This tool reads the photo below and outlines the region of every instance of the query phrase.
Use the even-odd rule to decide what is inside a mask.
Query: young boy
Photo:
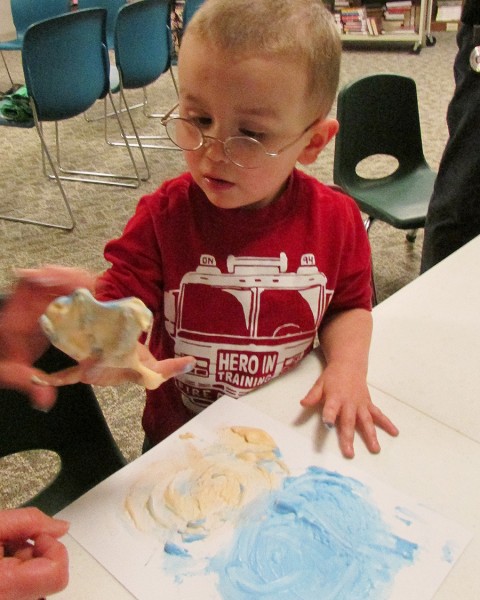
[[[353,436],[357,427],[371,452],[379,452],[375,425],[396,436],[397,429],[371,401],[366,383],[368,353],[372,327],[369,243],[355,202],[295,168],[296,163],[311,164],[336,133],[339,124],[328,116],[338,85],[341,46],[332,18],[320,0],[207,0],[193,17],[182,40],[178,63],[179,117],[168,116],[163,121],[169,136],[184,152],[189,172],[163,184],[156,192],[142,198],[122,237],[107,244],[104,257],[113,265],[97,282],[97,296],[103,300],[137,295],[155,313],[149,348],[157,360],[180,356],[195,356],[196,368],[148,392],[143,422],[148,444],[156,444],[225,392],[236,398],[293,366],[312,348],[317,334],[326,360],[324,372],[301,403],[304,407],[323,406],[323,422],[338,428],[341,450],[346,457],[354,457]]]

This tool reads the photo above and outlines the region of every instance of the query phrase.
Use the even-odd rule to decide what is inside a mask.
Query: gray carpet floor
[[[100,271],[106,266],[102,253],[105,242],[119,235],[141,196],[157,187],[164,179],[173,177],[185,169],[181,153],[176,151],[147,150],[152,177],[138,189],[67,182],[65,186],[78,224],[73,233],[0,220],[0,289],[6,289],[12,281],[12,267],[33,267],[48,263],[59,263]],[[424,48],[418,56],[403,46],[365,48],[351,47],[345,49],[341,74],[341,85],[359,76],[380,72],[398,73],[414,78],[417,85],[425,156],[432,168],[437,168],[447,137],[445,114],[453,89],[453,65],[456,49],[454,32],[436,33],[436,46]],[[42,175],[38,137],[34,129],[2,127],[0,147],[2,151],[0,166],[0,214],[64,220],[64,212],[57,186]],[[406,242],[404,234],[380,223],[375,223],[370,233],[379,301],[383,300],[418,276],[423,235],[420,231],[415,245]],[[130,171],[125,149],[107,146],[104,141],[102,121],[87,122],[82,115],[60,124],[66,166],[109,169],[124,173]],[[143,392],[139,387],[126,385],[119,388],[96,389],[97,394],[110,427],[125,457],[130,461],[139,455],[143,438],[140,421],[143,404]],[[59,463],[42,451],[17,455],[0,460],[0,508],[15,506],[28,499],[55,475]],[[163,112],[175,102],[175,90],[169,75],[165,74],[148,89],[149,104],[152,111]],[[307,171],[327,183],[333,183],[333,143]],[[135,119],[144,133],[157,136],[162,130],[159,120],[144,117],[140,110],[135,110]],[[21,63],[18,52],[9,52],[4,54],[16,82],[24,82]],[[0,72],[0,90],[8,90],[9,82],[2,65]],[[89,111],[90,118],[101,114],[103,106],[99,103]],[[129,97],[132,102],[141,99],[138,91],[131,91]],[[377,172],[386,166],[379,160],[371,168]],[[44,129],[51,138],[52,127],[48,123]],[[110,122],[111,133],[115,135],[115,126]]]

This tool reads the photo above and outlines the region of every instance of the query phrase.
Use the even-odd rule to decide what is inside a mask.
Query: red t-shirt
[[[107,243],[104,257],[113,265],[102,277],[98,295],[101,300],[137,296],[152,310],[155,318],[149,348],[158,360],[190,354],[198,359],[194,371],[168,381],[157,390],[147,391],[147,400],[142,422],[147,436],[152,443],[157,443],[222,394],[238,397],[294,366],[312,347],[323,317],[338,311],[356,308],[371,309],[371,265],[369,244],[359,211],[352,199],[328,187],[301,171],[294,170],[284,194],[272,204],[260,209],[219,209],[211,204],[188,173],[166,182],[155,193],[142,197],[121,238]]]

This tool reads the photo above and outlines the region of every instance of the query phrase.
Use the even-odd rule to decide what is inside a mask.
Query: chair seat
[[[353,184],[344,186],[345,192],[353,197],[361,210],[371,217],[385,222],[398,229],[404,230],[422,228],[424,227],[428,204],[431,196],[436,175],[430,168],[424,167],[397,178],[394,174],[380,179],[359,180]]]

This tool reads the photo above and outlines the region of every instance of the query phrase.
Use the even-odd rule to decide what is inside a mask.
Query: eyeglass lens
[[[170,118],[165,124],[167,134],[172,141],[174,143],[183,150],[195,150],[201,147],[203,140],[202,132],[193,124],[186,120],[179,118]]]
[[[262,144],[253,138],[242,136],[233,136],[224,141],[215,140],[223,145],[225,153],[232,162],[237,165],[246,168],[254,168],[260,165],[265,159],[267,155],[265,150]],[[202,132],[196,125],[185,119],[179,118],[171,118],[165,124],[166,130],[169,137],[177,146],[184,150],[197,150],[206,142],[211,138],[204,136]]]

